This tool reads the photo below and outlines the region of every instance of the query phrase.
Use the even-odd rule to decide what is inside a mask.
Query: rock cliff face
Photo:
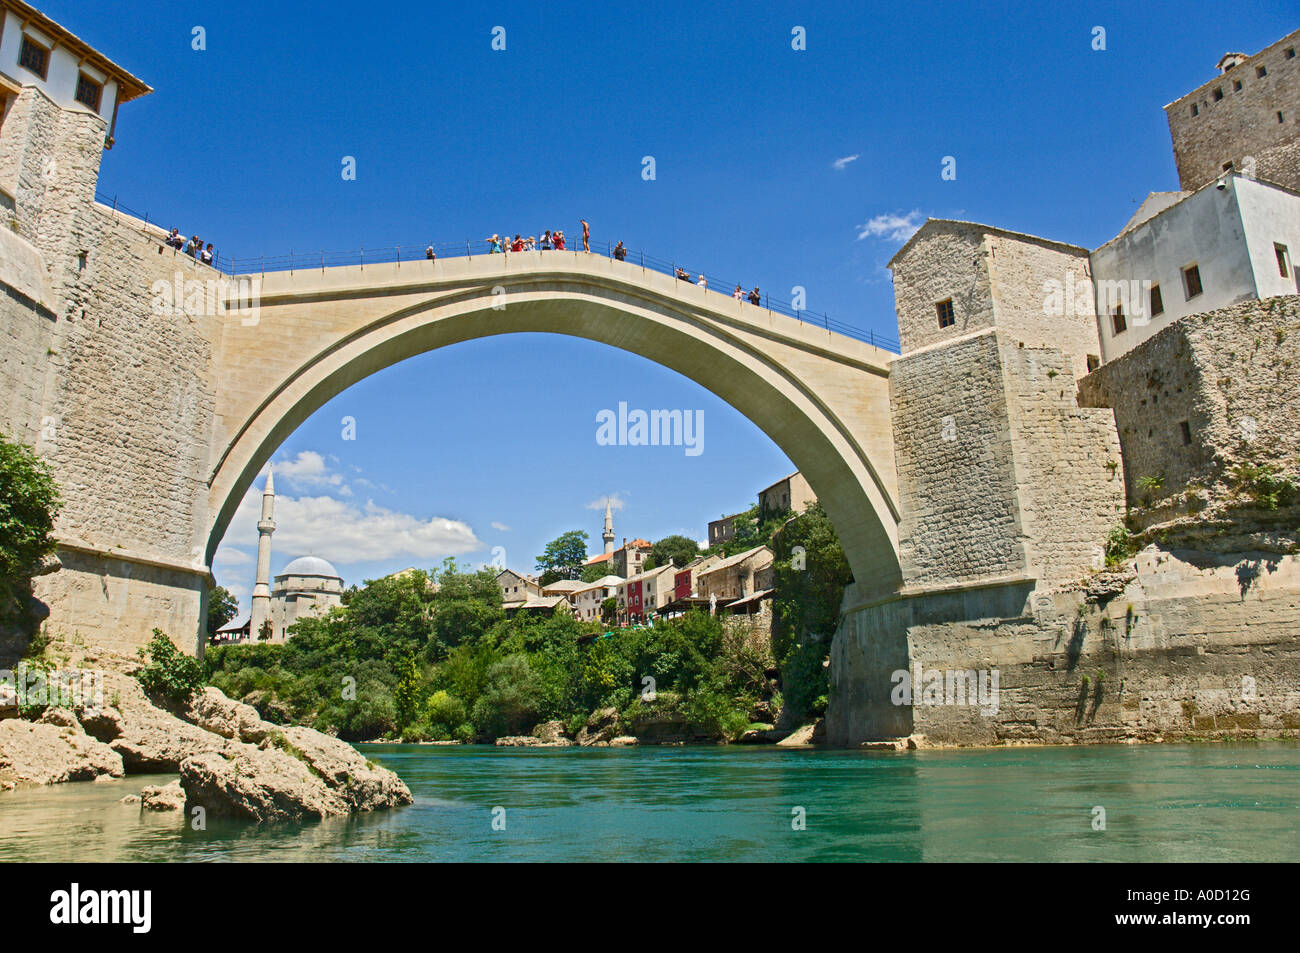
[[[215,688],[206,688],[176,711],[154,704],[127,671],[133,663],[117,656],[101,660],[125,670],[102,672],[102,697],[86,698],[80,707],[46,709],[36,721],[13,717],[0,721],[0,791],[20,785],[120,778],[129,773],[177,772],[180,780],[164,786],[145,788],[140,797],[143,809],[163,811],[184,807],[187,817],[199,806],[209,814],[262,822],[326,817],[412,804],[411,792],[394,773],[369,762],[350,745],[309,728],[276,726],[262,720],[250,706],[231,700]]]

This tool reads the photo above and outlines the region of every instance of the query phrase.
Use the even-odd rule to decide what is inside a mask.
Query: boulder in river
[[[180,784],[179,778],[166,785],[160,786],[151,785],[143,788],[139,799],[144,810],[158,811],[182,810],[186,802],[186,796]]]

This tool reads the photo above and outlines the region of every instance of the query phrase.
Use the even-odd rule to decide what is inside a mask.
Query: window
[[[21,43],[19,57],[19,64],[25,68],[38,75],[43,79],[47,79],[47,73],[49,54],[48,49],[24,34]]]
[[[1294,48],[1286,48],[1284,55],[1286,59],[1291,59],[1295,57],[1295,52]]]
[[[1227,172],[1232,171],[1234,167],[1232,162],[1230,161],[1223,164],[1222,171]]]
[[[1111,315],[1113,330],[1114,335],[1122,334],[1126,329],[1126,320],[1123,311],[1122,305],[1117,305],[1114,309]]]
[[[1281,277],[1285,278],[1289,277],[1288,254],[1287,246],[1275,243],[1274,248],[1280,275]]]
[[[939,326],[941,329],[949,327],[955,324],[955,316],[953,304],[953,300],[950,298],[939,302],[936,305]]]
[[[1256,68],[1256,73],[1257,77],[1262,78],[1267,75],[1267,71],[1265,67],[1261,65]]]
[[[87,106],[95,112],[99,111],[103,87],[84,73],[79,73],[75,97],[77,101]]]
[[[1190,426],[1188,421],[1181,421],[1180,426],[1183,446],[1190,445],[1192,441]]]
[[[1162,314],[1164,309],[1163,304],[1162,293],[1158,284],[1152,284],[1150,291],[1150,315],[1154,317]]]
[[[1199,108],[1197,104],[1193,103],[1190,108],[1190,113],[1192,117],[1196,117],[1199,112]]]
[[[1203,290],[1198,265],[1193,265],[1186,267],[1183,271],[1186,298],[1189,300],[1200,295]]]
[[[1100,360],[1098,356],[1089,354],[1091,355],[1087,355],[1086,361],[1087,371],[1090,373],[1098,369],[1100,365]]]
[[[1243,86],[1242,82],[1239,80],[1233,80],[1233,91],[1238,92],[1242,90]]]
[[[1212,95],[1215,102],[1222,101],[1224,95],[1221,87],[1216,87],[1213,91]]]
[[[1284,123],[1284,119],[1283,114],[1280,110],[1276,114],[1277,121],[1279,124]]]

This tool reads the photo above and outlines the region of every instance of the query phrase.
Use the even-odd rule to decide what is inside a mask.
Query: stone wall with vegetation
[[[1300,429],[1296,425],[1300,377],[1300,295],[1242,303],[1225,309],[1181,318],[1126,354],[1102,366],[1079,383],[1079,401],[1086,406],[1112,408],[1117,422],[1129,509],[1129,526],[1141,539],[1222,552],[1255,549],[1286,552],[1294,548],[1300,518]]]

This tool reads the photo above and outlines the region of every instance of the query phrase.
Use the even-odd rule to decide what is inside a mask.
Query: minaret
[[[270,617],[270,579],[271,535],[275,531],[273,470],[269,467],[263,497],[261,518],[258,524],[259,537],[256,578],[251,601],[250,638],[253,642],[257,641],[264,622]]]
[[[607,496],[604,520],[604,530],[602,536],[604,544],[604,554],[611,554],[614,550],[614,534],[610,501]]]

